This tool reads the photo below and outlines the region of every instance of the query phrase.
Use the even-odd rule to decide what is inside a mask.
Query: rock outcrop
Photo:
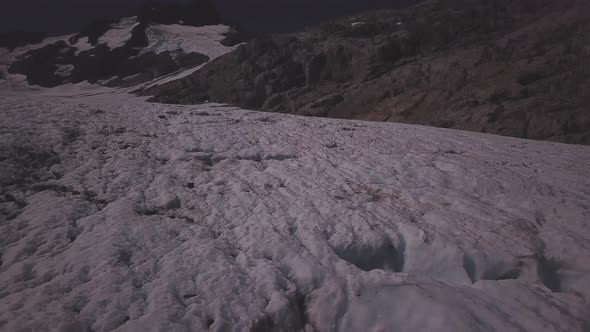
[[[590,48],[590,6],[585,1],[569,0],[557,3],[550,1],[484,1],[441,0],[427,2],[404,11],[385,11],[365,14],[324,24],[301,33],[260,38],[240,47],[233,53],[213,61],[191,76],[142,92],[153,96],[152,101],[189,104],[211,100],[265,111],[341,118],[414,123],[543,140],[590,144]]]
[[[210,58],[205,55],[196,53],[186,54],[182,52],[175,54],[169,51],[157,54],[153,52],[142,53],[138,48],[124,46],[112,49],[105,45],[99,45],[89,50],[77,53],[75,48],[60,40],[59,42],[28,52],[19,60],[12,64],[8,71],[12,73],[25,74],[30,84],[39,85],[45,87],[52,87],[67,83],[76,83],[84,81],[95,83],[101,81],[108,86],[129,86],[148,81],[173,72],[185,67],[194,66],[207,62]]]

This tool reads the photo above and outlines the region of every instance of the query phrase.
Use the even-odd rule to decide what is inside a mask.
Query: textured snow
[[[155,25],[147,28],[146,32],[149,44],[145,51],[152,51],[156,53],[161,53],[167,51],[175,52],[181,50],[186,53],[194,52],[204,54],[208,56],[212,59],[216,58],[233,50],[236,47],[226,47],[220,43],[224,38],[223,34],[228,32],[230,28],[224,25],[214,25],[198,27],[179,25]]]
[[[230,30],[229,26],[220,25],[197,27],[177,25],[158,25],[149,27],[146,31],[150,45],[144,51],[151,51],[158,53],[169,51],[175,52],[182,51],[186,53],[194,52],[206,55],[212,60],[234,50],[238,45],[231,47],[227,47],[219,43],[225,38],[223,34]],[[205,64],[181,70],[159,78],[143,86],[145,88],[163,84],[186,77],[201,69]]]
[[[151,104],[104,88],[93,93],[89,86],[70,86],[29,95],[0,92],[0,178],[3,182],[0,204],[0,330],[5,331],[337,331],[588,331],[590,306],[590,151],[589,147],[524,140],[410,125],[344,121],[252,112],[220,105],[174,106]]]

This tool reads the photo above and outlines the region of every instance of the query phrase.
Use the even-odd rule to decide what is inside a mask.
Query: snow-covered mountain
[[[309,118],[247,111],[218,104],[177,106],[148,103],[115,90],[84,85],[71,85],[31,92],[2,92],[0,96],[0,331],[535,331],[588,331],[590,306],[590,147],[533,141],[410,125]]]
[[[86,81],[101,85],[127,87],[149,82],[164,76],[181,74],[185,70],[192,70],[234,49],[234,45],[224,42],[231,29],[221,24],[198,26],[182,24],[172,24],[166,25],[153,22],[147,22],[137,17],[131,17],[110,22],[106,21],[96,22],[80,33],[58,37],[47,38],[39,43],[9,49],[0,47],[0,72],[4,72],[5,85],[17,85],[25,79],[28,84],[49,87]],[[185,23],[181,20],[177,23]]]
[[[188,104],[209,100],[263,111],[349,119],[411,123],[542,140],[547,140],[590,145],[590,2],[585,0],[430,0],[406,9],[363,13],[327,22],[297,33],[259,38],[186,78],[145,91],[146,95],[154,95],[154,101]]]
[[[359,20],[344,23],[325,43],[325,59],[309,43],[317,30],[293,36],[270,36],[239,47],[240,35],[216,21],[203,24],[199,15],[183,17],[173,7],[148,9],[140,15],[111,22],[97,22],[78,34],[48,38],[37,44],[0,49],[0,331],[104,332],[109,331],[413,331],[473,331],[590,332],[590,147],[529,140],[407,124],[345,120],[258,112],[207,100],[226,97],[231,101],[261,102],[278,111],[284,100],[267,101],[266,97],[286,88],[285,97],[313,102],[317,110],[351,102],[350,114],[361,114],[367,107],[404,94],[379,99],[393,71],[375,81],[355,80],[352,85],[334,75],[347,74],[351,44],[361,52],[376,50],[359,47],[373,37],[376,43],[391,26]],[[583,31],[588,21],[569,8],[524,29],[539,27],[555,32],[563,28],[549,23],[577,17],[574,31]],[[533,77],[527,86],[538,94],[559,76]],[[162,102],[200,102],[196,105],[159,104],[130,93],[156,91]],[[583,70],[565,83],[585,82],[583,58],[569,59]],[[583,35],[565,51],[583,55]],[[550,48],[542,59],[571,58]],[[413,10],[439,14],[441,8],[431,4]],[[410,87],[441,83],[430,76]],[[502,94],[494,100],[514,106],[519,99],[503,99]],[[466,12],[451,12],[461,25]],[[464,81],[460,91],[479,88]],[[429,59],[437,63],[444,56],[435,52]],[[405,26],[393,16],[388,19],[393,26]],[[352,43],[340,49],[333,41]],[[528,54],[529,46],[512,54]],[[582,96],[583,83],[574,95]],[[573,130],[574,138],[586,137]]]

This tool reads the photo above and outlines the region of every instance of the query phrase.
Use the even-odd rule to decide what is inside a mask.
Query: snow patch
[[[112,25],[110,29],[103,35],[99,38],[98,42],[99,44],[103,43],[112,49],[123,46],[131,37],[132,30],[139,24],[136,17],[131,17],[127,18],[123,18],[118,22]]]
[[[587,304],[590,297],[590,229],[586,223],[590,214],[590,148],[401,124],[370,123],[253,112],[217,104],[187,106],[150,104],[116,90],[82,84],[17,94],[1,90],[0,189],[0,284],[0,321],[4,330],[161,330],[192,331],[196,330],[441,331],[587,331]]]

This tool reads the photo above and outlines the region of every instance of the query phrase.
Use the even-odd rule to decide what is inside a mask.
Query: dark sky
[[[330,18],[336,17],[367,9],[392,7],[414,2],[417,0],[211,0],[216,4],[224,19],[232,23],[239,23],[251,30],[267,32],[280,32],[296,30],[307,24]],[[42,31],[54,34],[78,31],[83,26],[95,19],[104,18],[113,18],[134,14],[137,7],[147,0],[0,0],[0,31],[24,30],[29,31]],[[179,0],[161,0],[158,2],[174,2]]]

